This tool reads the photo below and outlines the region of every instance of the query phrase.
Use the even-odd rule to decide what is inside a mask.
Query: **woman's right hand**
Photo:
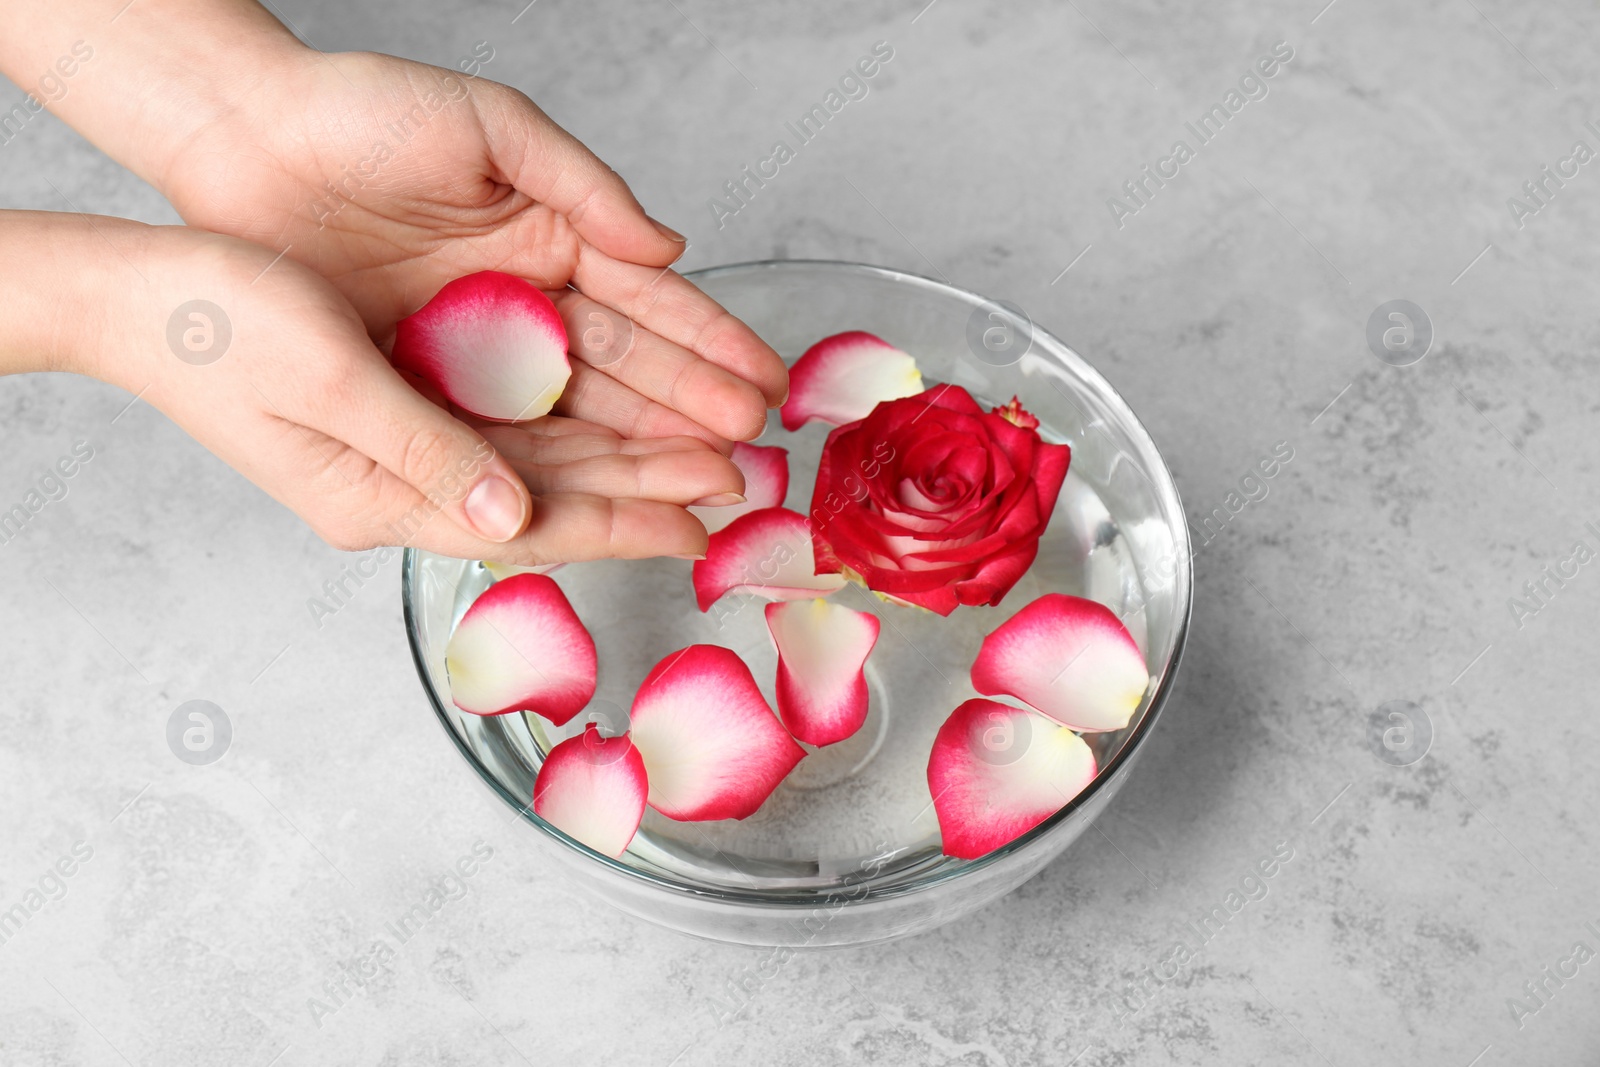
[[[163,411],[189,434],[299,515],[327,542],[346,551],[402,543],[452,556],[526,565],[607,557],[699,556],[705,551],[707,532],[683,505],[735,501],[744,479],[733,463],[706,443],[688,437],[630,440],[588,422],[554,416],[523,424],[473,428],[421,394],[394,370],[370,340],[361,319],[332,286],[310,270],[247,241],[176,227],[149,227],[121,220],[28,215],[47,229],[89,227],[114,245],[121,259],[87,246],[112,276],[79,298],[106,301],[86,318],[98,320],[84,358],[71,367],[119,385]]]

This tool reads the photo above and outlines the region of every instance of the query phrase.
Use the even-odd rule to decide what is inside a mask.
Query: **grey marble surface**
[[[402,636],[395,564],[317,629],[305,601],[349,561],[141,402],[93,381],[45,375],[0,381],[0,506],[23,498],[45,467],[86,440],[94,456],[1,555],[5,681],[0,722],[0,909],[42,887],[52,897],[0,947],[0,1060],[7,1064],[776,1064],[1570,1064],[1596,1062],[1600,963],[1567,964],[1578,941],[1600,951],[1594,657],[1600,564],[1585,563],[1534,612],[1511,605],[1582,542],[1600,552],[1596,446],[1600,163],[1590,163],[1520,228],[1506,201],[1593,133],[1600,14],[1588,3],[1520,5],[1501,0],[1225,2],[914,3],[580,3],[468,0],[439,4],[293,1],[282,10],[321,49],[379,49],[451,66],[485,40],[495,51],[483,74],[520,86],[628,177],[651,211],[692,235],[688,267],[767,257],[843,258],[903,267],[1014,302],[1088,356],[1130,400],[1167,454],[1197,528],[1280,441],[1294,460],[1198,551],[1194,633],[1179,692],[1134,779],[1093,832],[1032,882],[976,917],[911,941],[792,960],[731,1020],[715,1015],[727,985],[766,953],[689,941],[586,902],[542,864],[453,754],[422,700]],[[0,205],[175,219],[157,195],[46,115],[0,149]],[[752,203],[718,230],[706,202],[879,40],[895,59]],[[315,1019],[307,1003],[478,841],[494,852],[454,901],[336,1013]],[[1120,228],[1107,201],[1174,142],[1280,40],[1294,58]],[[1174,935],[1218,904],[1282,841],[1295,856],[1193,961],[1167,968]],[[1405,368],[1380,363],[1365,341],[1369,315],[1397,297],[1423,307],[1435,333],[1427,358]],[[197,698],[226,709],[232,748],[209,767],[175,760],[164,733],[174,707]],[[1387,759],[1375,716],[1388,701],[1411,701],[1431,726],[1431,749],[1408,766]]]

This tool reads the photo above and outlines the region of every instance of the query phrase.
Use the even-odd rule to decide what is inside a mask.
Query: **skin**
[[[119,219],[40,212],[0,212],[0,289],[11,297],[0,303],[0,372],[75,371],[118,385],[151,404],[305,520],[328,542],[347,551],[403,542],[464,558],[486,558],[524,565],[614,556],[697,555],[705,548],[705,529],[682,505],[742,489],[742,475],[722,454],[692,436],[632,440],[596,423],[554,415],[523,424],[468,424],[411,388],[379,352],[353,308],[328,281],[297,263],[282,263],[268,272],[276,253],[250,242],[182,227],[154,227]],[[199,292],[226,309],[232,338],[219,358],[199,365],[178,357],[167,336],[170,313]],[[463,509],[471,487],[496,476],[532,489],[530,510],[516,536],[499,543],[478,536]]]
[[[62,317],[95,319],[104,332],[63,341],[0,334],[7,370],[55,362],[141,394],[342,549],[406,542],[455,556],[528,564],[608,556],[700,555],[706,534],[682,505],[736,502],[744,482],[725,454],[765,428],[765,410],[787,396],[784,364],[751,330],[669,268],[685,247],[681,237],[648,217],[620,178],[518,91],[457,72],[372,53],[322,54],[304,46],[258,4],[244,0],[10,0],[0,15],[0,69],[98,146],[163,192],[193,229],[16,213],[0,213],[0,243],[67,240],[77,258],[56,277],[6,267],[22,290],[77,295]],[[397,323],[453,278],[487,268],[520,275],[550,293],[568,326],[575,372],[552,417],[514,426],[494,426],[454,411],[420,381],[402,378],[384,359]],[[223,308],[234,329],[227,354],[202,368],[172,357],[164,330],[174,308],[200,296]],[[84,290],[84,263],[102,261],[108,239],[124,258],[104,289]],[[433,492],[440,519],[399,526]],[[60,66],[78,41],[93,47],[92,58]]]

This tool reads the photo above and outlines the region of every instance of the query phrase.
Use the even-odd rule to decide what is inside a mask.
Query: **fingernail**
[[[747,502],[747,498],[742,494],[731,492],[725,492],[701,498],[693,502],[691,506],[709,506],[714,507],[735,505]]]
[[[478,534],[487,540],[499,543],[510,540],[520,532],[525,516],[525,506],[521,496],[508,480],[496,475],[484,479],[469,494],[464,504],[467,517]]]
[[[655,219],[651,218],[651,222],[661,235],[672,241],[679,243],[686,243],[686,238],[681,234]]]
[[[706,559],[705,554],[684,554],[682,555],[675,555],[671,558],[694,561],[702,561]]]

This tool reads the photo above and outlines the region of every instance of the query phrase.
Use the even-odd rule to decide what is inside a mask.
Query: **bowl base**
[[[869,708],[867,716],[861,727],[849,737],[834,744],[819,748],[802,744],[808,754],[786,778],[784,786],[800,790],[814,790],[830,787],[855,777],[864,771],[879,753],[890,730],[890,721],[893,714],[888,689],[880,683],[876,672],[869,663],[866,672],[869,695]]]

